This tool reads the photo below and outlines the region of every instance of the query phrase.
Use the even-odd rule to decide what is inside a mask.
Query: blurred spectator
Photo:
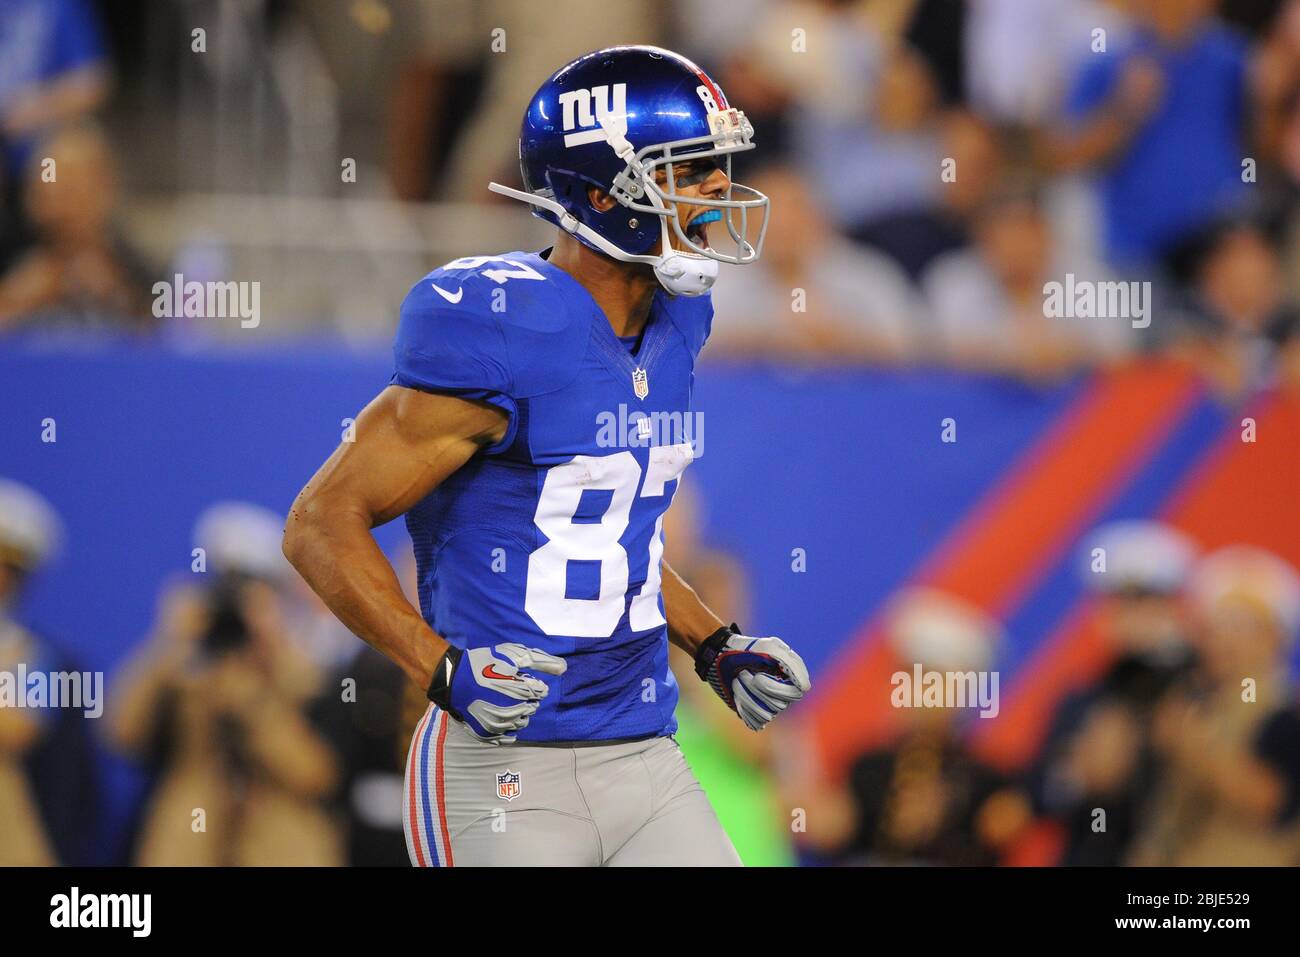
[[[1125,23],[1109,3],[1092,0],[970,0],[965,55],[970,105],[982,115],[995,122],[1024,126],[1037,125],[1052,120],[1067,91],[1066,85],[1089,55],[1093,29],[1104,28],[1112,41],[1121,36]]]
[[[473,202],[491,199],[487,186],[489,180],[518,183],[518,141],[521,110],[538,88],[559,66],[582,54],[620,43],[652,44],[660,41],[664,26],[655,4],[645,0],[627,0],[613,5],[605,0],[564,0],[557,4],[521,4],[506,0],[485,0],[480,11],[484,28],[479,41],[486,46],[492,42],[492,29],[500,29],[506,45],[503,52],[489,55],[482,93],[458,142],[449,166],[443,199]]]
[[[44,715],[36,710],[0,707],[0,866],[39,866],[55,864],[55,858],[24,763],[28,753],[45,729]],[[20,664],[36,669],[38,657],[37,639],[12,617],[26,567],[38,560],[46,542],[52,510],[28,488],[6,481],[0,484],[0,547],[4,550],[0,564],[0,669],[13,675]]]
[[[109,727],[116,745],[149,763],[159,775],[137,846],[135,863],[146,865],[330,865],[342,863],[341,834],[324,803],[338,781],[335,756],[307,720],[307,708],[319,688],[319,675],[286,639],[278,592],[285,567],[279,548],[281,521],[273,512],[241,503],[220,503],[203,514],[195,531],[196,545],[205,549],[211,585],[172,585],[164,593],[153,635],[126,665],[115,692]]]
[[[1266,230],[1246,220],[1230,220],[1207,231],[1192,253],[1192,284],[1185,307],[1178,312],[1172,348],[1195,364],[1223,393],[1236,396],[1251,388],[1274,382],[1279,373],[1288,384],[1300,386],[1300,306],[1288,296],[1279,251]]]
[[[333,753],[337,772],[333,798],[334,812],[346,831],[344,862],[350,866],[407,866],[409,862],[402,824],[402,788],[406,756],[414,729],[429,704],[423,690],[414,686],[390,659],[361,642],[324,604],[300,576],[289,575],[284,590],[290,608],[286,637],[326,680],[310,708],[310,721]],[[408,549],[394,565],[412,603],[416,605],[414,556]]]
[[[746,8],[737,16],[735,8],[691,0],[679,8],[678,27],[684,43],[695,47],[699,29],[706,31],[703,51],[712,57],[730,101],[746,111],[758,131],[756,155],[762,159],[799,160],[801,166],[841,166],[829,181],[817,184],[818,200],[840,226],[859,222],[858,206],[874,207],[886,192],[870,181],[864,166],[836,154],[842,145],[865,150],[859,127],[870,122],[873,100],[871,93],[888,51],[904,43],[917,8],[916,0],[881,3],[859,0],[744,0]],[[926,60],[908,46],[927,77],[932,79]],[[807,138],[828,132],[834,133],[836,144]],[[836,185],[847,187],[842,194],[836,194]]]
[[[1188,588],[1198,619],[1199,668],[1167,695],[1155,712],[1151,733],[1162,771],[1130,862],[1143,865],[1204,866],[1272,865],[1293,867],[1300,862],[1300,831],[1296,826],[1300,803],[1300,717],[1288,677],[1287,658],[1300,622],[1300,580],[1289,565],[1269,552],[1250,546],[1231,546],[1211,553],[1196,566]]]
[[[1097,171],[1104,211],[1106,247],[1113,266],[1155,266],[1175,241],[1225,209],[1242,194],[1242,161],[1251,136],[1246,43],[1212,16],[1219,0],[1136,0],[1132,7],[1136,28],[1132,37],[1106,37],[1106,52],[1095,52],[1080,74],[1066,102],[1067,128],[1049,131],[1041,142],[1043,159],[1056,170],[1089,169]]]
[[[890,255],[915,282],[938,256],[968,246],[973,218],[1004,178],[1007,149],[1000,132],[971,112],[954,108],[941,116],[937,123],[940,153],[945,167],[933,175],[940,184],[936,204],[917,206],[885,216],[857,230],[854,237]],[[950,162],[951,178],[946,174]]]
[[[858,55],[868,58],[861,81],[871,97],[855,115],[843,106],[800,104],[805,126],[798,141],[811,186],[821,192],[821,200],[843,230],[867,242],[887,240],[891,227],[903,228],[937,204],[940,185],[939,95],[936,82],[924,58],[904,45],[885,50],[864,39]]]
[[[20,191],[12,184],[12,173],[0,165],[0,277],[4,274],[15,259],[30,240],[27,227],[21,216],[19,205]]]
[[[742,171],[753,163],[785,162],[789,157],[789,110],[793,97],[793,87],[783,68],[789,64],[789,32],[785,50],[760,49],[755,39],[761,31],[769,44],[778,41],[782,33],[769,25],[776,15],[789,15],[803,6],[780,0],[734,0],[724,5],[712,0],[679,0],[673,6],[675,22],[670,46],[692,59],[720,83],[731,104],[743,109],[756,130],[755,151],[735,160]],[[750,177],[742,175],[737,178],[744,182]]]
[[[1294,187],[1300,186],[1300,0],[1288,0],[1278,12],[1253,64],[1251,80],[1256,99],[1258,140],[1261,152],[1265,159],[1280,166]]]
[[[1117,521],[1101,527],[1084,539],[1089,547],[1087,577],[1099,597],[1099,626],[1111,658],[1107,672],[1088,694],[1115,694],[1144,709],[1186,671],[1192,660],[1183,595],[1185,581],[1199,550],[1194,542],[1175,528],[1150,520]],[[1103,549],[1104,570],[1093,564],[1092,549]]]
[[[823,210],[843,232],[869,240],[889,236],[879,225],[890,218],[903,219],[934,207],[940,192],[938,119],[943,93],[928,59],[905,39],[915,3],[883,5],[810,1],[774,6],[754,30],[748,49],[738,60],[749,60],[763,87],[782,91],[766,98],[789,102],[791,155]],[[728,93],[743,108],[739,93]]]
[[[1064,849],[1059,863],[1070,865],[1118,865],[1124,863],[1155,774],[1149,731],[1153,713],[1168,689],[1186,675],[1192,661],[1182,589],[1197,548],[1185,535],[1156,521],[1125,521],[1107,525],[1086,536],[1088,566],[1085,576],[1099,596],[1095,620],[1109,660],[1101,678],[1067,696],[1056,709],[1041,753],[1028,777],[1036,809],[1061,825],[1064,832]],[[1092,549],[1103,549],[1105,569],[1093,565]],[[1105,828],[1096,830],[1096,808],[1105,809]]]
[[[0,330],[23,325],[117,326],[142,332],[156,325],[151,309],[151,280],[149,272],[119,235],[113,222],[117,200],[117,179],[110,147],[103,135],[93,127],[83,126],[59,132],[43,146],[42,155],[54,161],[52,168],[33,161],[26,180],[27,205],[38,242],[0,277]]]
[[[435,194],[434,185],[445,171],[455,135],[463,131],[479,89],[488,32],[473,0],[400,0],[387,4],[351,4],[351,17],[370,6],[386,15],[387,49],[393,60],[389,94],[386,164],[395,197],[410,201],[428,200]],[[311,16],[339,15],[327,7],[312,11]],[[350,49],[338,50],[341,60],[353,55]]]
[[[1274,23],[1282,8],[1287,5],[1288,0],[1234,0],[1222,5],[1220,12],[1221,19],[1255,39],[1264,36]]]
[[[343,664],[335,669],[315,712],[318,723],[336,755],[339,771],[336,797],[341,818],[347,823],[346,859],[349,866],[410,866],[402,820],[404,772],[414,729],[430,705],[424,691],[408,679],[402,670],[384,655],[349,634],[354,654]],[[418,606],[416,567],[413,554],[408,548],[394,564],[409,601]]]
[[[952,706],[926,707],[903,708],[904,731],[894,744],[865,753],[853,763],[843,789],[827,788],[810,793],[808,842],[846,864],[976,865],[995,864],[1028,821],[1028,801],[1006,778],[972,757],[963,739],[963,712]],[[981,610],[956,597],[928,589],[912,589],[897,597],[886,627],[901,670],[910,675],[915,664],[930,672],[988,672],[1002,629]]]
[[[0,133],[2,165],[11,172],[25,168],[38,138],[54,128],[85,116],[104,103],[108,90],[107,66],[100,32],[90,4],[82,0],[9,0],[0,6]]]
[[[825,222],[802,180],[789,169],[767,169],[749,182],[770,197],[779,214],[773,216],[760,261],[744,267],[725,267],[713,293],[715,312],[710,353],[779,358],[811,358],[840,361],[898,361],[915,355],[920,334],[920,302],[906,276],[888,257],[845,240]]]
[[[33,238],[24,211],[23,178],[37,140],[67,123],[76,121],[100,106],[107,98],[108,85],[103,48],[95,18],[86,0],[13,0],[0,5],[0,276]]]
[[[323,699],[316,714],[322,731],[336,755],[339,769],[338,796],[340,816],[347,823],[346,862],[349,866],[409,866],[409,860],[402,824],[402,789],[406,759],[413,732],[429,703],[423,691],[409,681],[401,670],[382,654],[354,639],[360,650],[349,664],[337,670],[330,684],[331,694]],[[354,693],[345,699],[338,692],[344,681],[354,682]]]
[[[945,159],[951,159],[955,175],[950,182],[945,182],[941,193],[942,205],[938,227],[954,235],[947,239],[943,248],[934,249],[935,254],[968,242],[967,234],[972,220],[1007,178],[1007,146],[998,130],[972,112],[953,109],[943,117],[941,146]],[[918,259],[915,264],[922,269],[931,260]]]
[[[83,712],[70,708],[29,709],[0,706],[0,867],[85,863],[95,801],[91,760]],[[32,672],[54,673],[80,670],[53,645],[30,628],[20,617],[20,605],[27,582],[52,556],[61,537],[61,522],[52,507],[37,492],[16,482],[0,479],[0,670],[13,674],[20,665]]]
[[[1130,319],[1117,317],[1095,318],[1048,317],[1045,312],[1045,283],[1053,281],[1064,284],[1069,273],[1078,281],[1104,281],[1102,268],[1076,260],[1068,261],[1057,247],[1035,190],[1009,186],[988,199],[976,217],[973,249],[939,256],[924,276],[923,289],[935,326],[942,356],[960,367],[1007,373],[1035,379],[1055,377],[1092,364],[1122,356],[1130,349],[1132,327]]]
[[[969,47],[967,40],[970,4],[965,0],[909,0],[898,5],[906,14],[903,36],[907,43],[923,57],[936,81],[941,102],[948,105],[962,102],[966,99],[967,55]]]

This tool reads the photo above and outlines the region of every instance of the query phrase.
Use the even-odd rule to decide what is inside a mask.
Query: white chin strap
[[[698,254],[681,252],[670,247],[665,234],[664,242],[667,253],[662,256],[629,254],[578,220],[556,201],[491,182],[488,190],[546,210],[554,214],[565,231],[581,237],[605,254],[619,261],[651,264],[662,287],[671,294],[690,297],[699,296],[709,291],[718,276],[718,261]]]
[[[659,262],[654,268],[655,275],[662,286],[671,294],[692,297],[702,295],[710,290],[718,275],[719,261],[697,255],[674,251],[668,255],[661,257]]]

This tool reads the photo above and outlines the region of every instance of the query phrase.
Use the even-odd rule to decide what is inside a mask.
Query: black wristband
[[[700,679],[708,683],[710,670],[726,641],[733,635],[742,633],[737,624],[733,623],[731,625],[717,630],[702,642],[697,649],[695,657],[695,669]]]
[[[463,655],[463,650],[450,645],[447,651],[434,668],[432,679],[426,693],[429,700],[454,717],[458,716],[450,704],[450,688],[453,675]]]

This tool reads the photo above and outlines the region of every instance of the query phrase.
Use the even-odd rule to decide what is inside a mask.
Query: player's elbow
[[[294,568],[298,569],[300,558],[303,552],[302,539],[302,531],[287,521],[281,540],[282,552],[285,558]]]
[[[322,508],[305,489],[295,501],[286,519],[282,540],[282,552],[291,565],[308,580],[310,556],[319,554],[321,541],[324,537],[322,525]]]
[[[374,521],[354,496],[318,491],[309,485],[297,497],[286,518],[282,542],[282,552],[291,565],[311,584],[317,572],[342,563],[346,554],[355,547],[360,536],[367,534]]]

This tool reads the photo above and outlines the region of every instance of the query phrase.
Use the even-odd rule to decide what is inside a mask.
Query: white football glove
[[[776,715],[804,696],[812,688],[808,671],[801,657],[782,640],[775,637],[754,638],[739,634],[735,624],[728,629],[721,629],[704,642],[696,653],[696,671],[740,717],[751,730],[761,730]]]
[[[568,669],[565,660],[537,649],[529,648],[517,643],[505,643],[466,651],[451,647],[436,671],[427,696],[455,719],[462,721],[478,738],[498,744],[513,743],[516,739],[513,733],[525,728],[548,692],[547,686],[539,679],[522,671],[526,669],[552,675],[561,675]]]

